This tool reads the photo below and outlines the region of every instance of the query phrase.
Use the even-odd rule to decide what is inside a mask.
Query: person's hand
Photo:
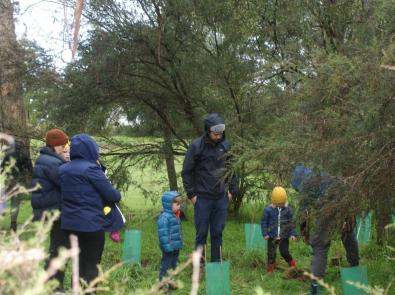
[[[292,236],[290,237],[292,241],[295,241],[296,239],[296,237],[294,236]]]
[[[195,205],[197,200],[197,196],[195,196],[190,199],[193,204],[194,205]]]
[[[266,240],[270,239],[269,238],[269,235],[265,235],[264,238]]]
[[[231,201],[233,197],[233,196],[229,191],[228,193],[228,200]]]

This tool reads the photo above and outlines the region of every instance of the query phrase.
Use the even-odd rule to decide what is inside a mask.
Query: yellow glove
[[[107,206],[103,208],[104,215],[108,215],[111,211],[111,208],[108,206]]]

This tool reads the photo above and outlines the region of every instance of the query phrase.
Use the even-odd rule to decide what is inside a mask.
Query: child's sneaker
[[[268,267],[268,272],[271,273],[274,271],[275,265],[273,264],[269,264]]]
[[[116,232],[111,232],[109,236],[112,241],[117,243],[121,242],[121,236],[119,231],[114,231]]]
[[[294,260],[292,260],[288,262],[289,267],[296,267],[297,265],[296,266],[296,261]]]

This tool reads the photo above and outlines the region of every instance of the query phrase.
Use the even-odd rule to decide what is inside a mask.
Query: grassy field
[[[233,294],[253,294],[254,287],[259,286],[272,294],[306,294],[309,289],[309,283],[283,278],[284,273],[280,270],[272,274],[267,274],[265,252],[259,252],[247,254],[245,250],[244,224],[237,220],[230,218],[225,228],[223,252],[224,259],[229,261],[231,266],[231,288]],[[159,270],[160,253],[156,235],[155,217],[159,208],[144,211],[135,214],[143,216],[131,222],[130,227],[142,230],[142,267],[125,266],[114,273],[113,277],[114,287],[120,287],[128,290],[142,288],[147,288],[156,282]],[[392,254],[372,243],[361,248],[362,265],[367,265],[369,274],[369,281],[371,285],[380,286],[386,286],[389,281],[389,275],[394,273],[395,263],[385,258]],[[309,270],[311,249],[299,240],[291,244],[291,252],[301,268]],[[192,220],[192,212],[189,212],[189,220],[183,223],[183,234],[185,245],[180,257],[180,262],[186,261],[189,254],[193,250],[194,228]],[[104,258],[103,265],[111,265],[116,261],[120,261],[122,246],[109,243],[105,246],[107,251]],[[338,292],[341,288],[340,281],[340,268],[329,266],[326,279]],[[329,257],[342,257],[342,265],[346,267],[345,254],[340,242],[338,240],[333,242]],[[191,270],[190,269],[178,277],[183,282],[184,287],[173,294],[189,294]],[[284,261],[278,257],[278,262],[283,268],[287,267]],[[202,280],[201,289],[201,294],[205,294],[205,287],[204,280]],[[248,213],[244,218],[249,219]]]
[[[236,219],[230,215],[224,232],[223,253],[223,258],[230,262],[230,273],[232,294],[254,294],[254,289],[259,286],[265,291],[271,294],[308,294],[309,288],[309,283],[293,279],[284,278],[284,271],[276,271],[272,274],[266,273],[266,255],[263,251],[247,254],[245,248],[244,223],[259,223],[262,210],[264,203],[244,204],[240,216]],[[117,294],[132,293],[140,289],[148,289],[157,281],[159,272],[159,264],[161,253],[159,249],[156,228],[156,219],[160,211],[160,193],[152,195],[150,199],[145,199],[140,190],[132,186],[123,196],[122,206],[127,219],[127,229],[138,229],[142,231],[142,257],[141,266],[133,265],[123,265],[112,273],[107,283],[111,291],[102,294]],[[373,286],[378,286],[385,288],[395,275],[395,261],[387,258],[395,255],[386,247],[379,247],[373,242],[361,247],[361,264],[368,266],[369,283]],[[193,249],[194,241],[193,207],[189,204],[188,220],[182,223],[183,231],[184,246],[180,255],[180,263],[185,262]],[[158,179],[164,176],[164,170],[158,169],[146,169],[133,172],[133,179],[147,189],[151,189],[156,187],[161,183]],[[104,254],[101,265],[104,271],[122,261],[122,244],[113,243],[107,236]],[[310,262],[311,249],[299,240],[290,243],[291,253],[297,261],[299,267],[308,271]],[[329,266],[325,279],[328,283],[336,288],[337,293],[341,295],[340,269],[336,266]],[[176,277],[180,282],[180,289],[171,294],[189,294],[191,279],[191,267]],[[337,238],[332,244],[329,258],[342,256],[341,265],[347,266],[344,249]],[[31,216],[30,202],[26,199],[22,205],[19,216],[19,224]],[[9,220],[7,212],[5,217],[0,222],[0,230],[6,230],[9,226]],[[204,277],[201,281],[199,294],[206,294]],[[278,253],[277,263],[282,267],[288,268]],[[68,267],[65,285],[69,285],[70,267]],[[391,288],[389,294],[395,294],[395,287]]]
[[[284,278],[284,271],[276,271],[272,274],[266,274],[266,260],[264,251],[247,254],[245,250],[244,227],[244,222],[252,222],[259,223],[259,212],[263,204],[245,205],[241,215],[237,220],[231,217],[228,220],[224,233],[223,257],[230,262],[230,273],[232,294],[253,294],[255,287],[260,286],[264,290],[273,294],[306,294],[309,289],[309,283],[293,279]],[[126,293],[148,288],[157,281],[159,270],[159,263],[161,255],[158,245],[156,230],[156,218],[160,209],[160,204],[154,205],[131,190],[124,198],[124,210],[129,218],[127,228],[142,230],[142,257],[141,266],[125,265],[113,272],[109,279],[110,292],[102,292],[106,294]],[[369,281],[370,285],[385,287],[394,275],[395,262],[387,258],[394,255],[387,248],[379,247],[372,242],[361,248],[362,265],[368,266]],[[188,220],[183,223],[183,236],[185,245],[181,252],[180,263],[185,262],[193,248],[194,238],[193,211],[189,207]],[[116,263],[121,262],[122,252],[122,245],[114,243],[107,238],[102,263],[103,270],[108,269]],[[291,253],[297,261],[299,267],[308,270],[310,261],[310,249],[300,241],[291,242]],[[335,287],[339,294],[341,294],[340,275],[339,267],[329,266],[325,280]],[[189,268],[177,277],[181,284],[181,288],[171,294],[189,294],[191,278],[191,269]],[[346,267],[345,254],[341,244],[337,238],[332,244],[329,258],[342,256],[342,265]],[[22,206],[19,218],[19,223],[29,217],[31,211],[29,202],[25,201]],[[4,218],[0,225],[3,230],[8,227],[8,218]],[[201,282],[200,294],[205,294],[205,283],[203,278]],[[287,268],[285,263],[279,256],[277,260],[280,266]],[[69,269],[66,281],[66,286],[69,281]],[[394,290],[388,294],[395,294]]]

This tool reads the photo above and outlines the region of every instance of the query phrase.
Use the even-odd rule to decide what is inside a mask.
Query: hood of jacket
[[[297,165],[294,169],[291,179],[291,184],[296,191],[301,192],[303,189],[303,185],[306,181],[307,180],[312,177],[316,175],[315,174],[312,170],[308,168],[303,165]]]
[[[180,196],[180,193],[176,191],[167,191],[169,192],[165,192],[162,196],[162,204],[165,212],[169,213],[173,213],[172,207],[173,201],[176,197]]]
[[[86,160],[92,162],[96,162],[99,158],[99,147],[95,140],[91,138],[88,134],[79,134],[74,136],[73,136],[71,140],[70,151],[70,157],[72,160],[78,158]]]

